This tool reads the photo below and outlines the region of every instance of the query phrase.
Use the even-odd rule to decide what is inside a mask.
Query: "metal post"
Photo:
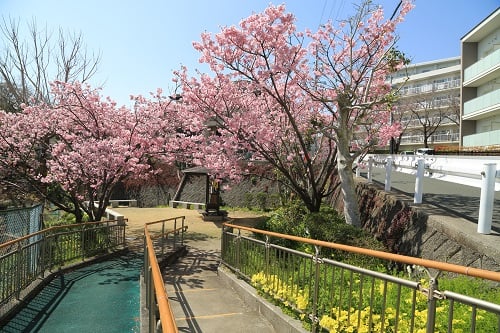
[[[423,180],[424,176],[425,162],[424,158],[418,158],[417,161],[417,170],[415,184],[414,203],[416,204],[420,204],[422,203],[423,191]]]
[[[182,223],[181,238],[181,246],[185,245],[184,244],[184,237],[185,227],[184,229],[185,223],[185,216],[182,216]]]
[[[385,182],[385,191],[388,192],[391,190],[391,182],[392,164],[392,157],[387,157],[386,159],[386,163],[385,167],[386,171]]]
[[[477,232],[483,234],[491,234],[491,229],[493,210],[495,187],[496,167],[496,163],[486,163],[481,173],[482,177],[481,188],[480,203],[478,221],[478,227]]]
[[[84,261],[85,257],[85,253],[87,244],[85,234],[84,226],[82,224],[81,234],[81,238],[82,246],[81,244],[82,252],[82,261]],[[56,240],[57,242],[57,237]]]
[[[265,275],[268,276],[269,274],[270,256],[270,240],[268,235],[266,235],[265,238]]]
[[[318,308],[319,287],[320,273],[320,265],[322,261],[320,257],[320,247],[315,245],[315,254],[312,259],[314,262],[315,266],[314,281],[313,300],[312,319],[311,317],[312,324],[312,328],[311,332],[317,332],[318,324],[318,312],[317,314]]]
[[[154,287],[151,267],[146,268],[149,270],[148,275],[148,281],[149,287],[147,290],[148,296],[149,324],[149,332],[156,332],[156,304],[154,292]]]
[[[360,163],[359,156],[356,160],[356,167],[355,174],[358,179],[360,177],[360,173],[361,161]]]
[[[368,160],[368,164],[367,177],[368,183],[371,183],[372,181],[372,174],[373,162],[373,158],[371,155]]]
[[[238,233],[236,239],[236,268],[238,272],[240,272],[242,267],[241,266],[241,229],[238,229]]]
[[[435,324],[436,308],[436,300],[434,296],[434,291],[439,289],[438,288],[438,282],[437,278],[431,278],[428,292],[427,315],[427,320],[426,333],[433,333],[434,331]]]
[[[174,236],[173,241],[173,248],[174,252],[176,250],[177,236],[177,218],[175,218],[174,221],[174,231],[173,238]]]

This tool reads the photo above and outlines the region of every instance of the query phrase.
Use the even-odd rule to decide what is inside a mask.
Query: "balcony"
[[[489,55],[478,61],[464,70],[464,80],[463,87],[477,87],[491,80],[500,75],[500,48]]]
[[[480,96],[464,103],[463,110],[463,120],[475,120],[483,118],[487,116],[491,115],[491,112],[500,110],[500,89],[488,93]]]
[[[474,146],[481,146],[498,145],[500,142],[500,130],[491,131],[470,135],[463,137],[463,146],[469,147]]]
[[[436,134],[431,136],[428,140],[428,142],[432,144],[445,143],[449,143],[458,142],[460,138],[459,133],[452,133],[446,134],[440,133],[442,134]],[[424,142],[424,138],[423,135],[406,135],[401,138],[401,144],[420,144]]]

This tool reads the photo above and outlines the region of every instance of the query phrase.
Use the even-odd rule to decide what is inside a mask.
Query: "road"
[[[481,189],[477,187],[470,186],[439,180],[433,178],[425,177],[423,184],[423,202],[434,205],[473,222],[477,223],[479,212],[480,195]],[[415,176],[410,174],[394,171],[391,173],[391,180],[392,190],[396,190],[413,197],[415,192]],[[500,233],[500,190],[495,193],[495,199],[493,211],[492,229]],[[372,178],[373,182],[385,185],[385,168],[374,167],[372,173]],[[366,174],[360,174],[366,178]]]

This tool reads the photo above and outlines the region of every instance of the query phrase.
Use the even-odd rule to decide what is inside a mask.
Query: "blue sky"
[[[69,32],[81,32],[89,51],[100,52],[102,57],[98,73],[92,82],[95,86],[104,85],[103,95],[109,95],[120,104],[130,105],[129,94],[147,94],[159,87],[168,92],[172,89],[171,72],[184,64],[192,69],[200,66],[198,62],[199,54],[192,48],[192,42],[198,40],[202,31],[218,32],[221,26],[237,25],[239,21],[255,12],[261,12],[269,3],[278,4],[285,3],[288,11],[295,14],[299,31],[307,28],[314,29],[329,19],[336,21],[347,18],[353,13],[354,4],[361,0],[292,0],[288,1],[254,0],[214,0],[210,1],[182,0],[96,0],[74,1],[52,0],[0,0],[0,12],[3,18],[14,18],[26,23],[34,18],[39,26],[45,26],[56,31],[60,27]],[[416,7],[398,28],[400,39],[398,47],[416,63],[452,57],[460,55],[460,38],[500,6],[500,0],[415,0]],[[382,5],[389,17],[400,0],[373,0]]]

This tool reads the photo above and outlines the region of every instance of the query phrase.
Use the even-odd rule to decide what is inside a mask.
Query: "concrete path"
[[[200,213],[195,210],[191,210],[179,208],[132,208],[115,208],[115,210],[127,218],[127,242],[141,252],[143,244],[142,236],[145,222],[157,221],[185,215],[185,224],[188,228],[185,241],[188,252],[185,256],[181,256],[176,263],[162,269],[167,294],[172,307],[179,331],[192,333],[203,332],[260,332],[264,333],[275,332],[273,328],[262,314],[250,307],[241,299],[241,295],[233,289],[218,276],[218,267],[220,258],[221,234],[222,223],[203,221]],[[252,226],[262,217],[248,212],[230,212],[229,217],[235,224]]]
[[[257,332],[262,333],[275,332],[273,328],[263,316],[248,307],[235,291],[223,284],[217,273],[220,254],[220,239],[203,237],[202,239],[187,240],[188,253],[180,258],[178,262],[164,270],[164,278],[167,294],[175,317],[179,332]]]

